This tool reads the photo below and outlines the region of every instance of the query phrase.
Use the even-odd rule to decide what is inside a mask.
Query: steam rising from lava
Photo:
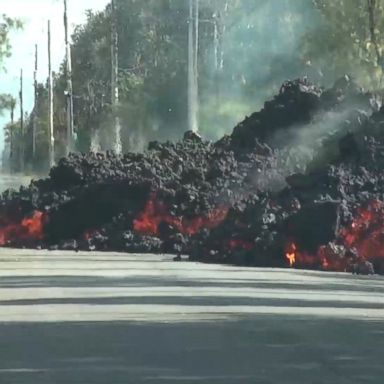
[[[60,161],[51,171],[48,179],[39,181],[19,193],[2,195],[0,221],[0,244],[11,246],[42,246],[66,249],[106,250],[129,252],[154,252],[185,253],[195,260],[255,266],[308,268],[342,271],[360,259],[382,260],[373,265],[384,274],[384,237],[383,233],[384,205],[384,184],[381,179],[384,162],[384,138],[383,133],[384,111],[372,108],[372,95],[364,93],[346,78],[338,85],[324,92],[306,79],[285,82],[273,100],[266,102],[265,107],[240,123],[231,134],[214,143],[205,141],[198,135],[188,131],[181,142],[151,143],[143,154],[74,154]],[[320,136],[323,144],[312,162],[311,152],[303,157],[284,140],[280,147],[268,146],[279,135],[293,139],[288,143],[307,144]],[[351,111],[351,103],[360,107],[356,112]],[[40,209],[30,216],[31,206]],[[336,131],[337,135],[328,136],[329,130]]]

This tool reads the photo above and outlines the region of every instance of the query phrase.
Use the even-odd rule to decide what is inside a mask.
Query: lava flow
[[[296,244],[292,241],[288,243],[285,249],[285,256],[291,268],[299,267],[300,268],[313,268],[325,270],[342,270],[337,263],[332,262],[334,256],[330,249],[332,245],[321,246],[315,254],[311,254],[303,250],[299,250]]]
[[[384,257],[384,203],[378,200],[374,200],[358,208],[351,223],[343,227],[339,232],[335,241],[325,245],[320,246],[315,254],[309,254],[302,250],[299,250],[294,242],[289,242],[285,249],[285,256],[291,267],[315,267],[330,271],[345,271],[349,265],[362,260],[373,260]]]
[[[359,255],[367,259],[378,258],[384,258],[384,203],[377,200],[375,200],[370,202],[365,206],[359,208],[353,221],[349,227],[342,229],[340,236],[345,246],[356,249]]]
[[[152,194],[144,209],[133,222],[134,231],[140,234],[159,236],[159,227],[160,223],[166,223],[172,226],[181,233],[188,235],[194,235],[202,229],[205,228],[211,229],[217,227],[226,217],[228,212],[228,208],[218,208],[214,210],[206,216],[199,216],[188,219],[174,216],[169,213],[165,204],[161,201],[156,199],[156,195]]]
[[[36,241],[44,239],[44,225],[46,217],[43,212],[36,211],[29,217],[23,218],[20,222],[16,223],[9,223],[0,227],[0,246],[4,246],[11,242],[24,241]]]
[[[296,253],[297,249],[296,245],[292,242],[288,244],[286,248],[285,255],[289,263],[290,267],[294,268],[296,261]]]

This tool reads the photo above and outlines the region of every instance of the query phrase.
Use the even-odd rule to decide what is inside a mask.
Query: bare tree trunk
[[[195,128],[194,124],[193,93],[193,80],[194,82],[193,75],[193,21],[192,23],[193,15],[193,0],[189,0],[189,7],[188,30],[188,129],[193,132]]]
[[[73,93],[72,74],[71,51],[71,47],[69,42],[68,33],[68,21],[67,4],[67,0],[64,0],[64,18],[65,36],[66,58],[66,82],[67,80],[66,98],[67,127],[66,150],[66,155],[68,155],[70,151],[74,150],[74,129],[73,106]]]
[[[90,147],[90,151],[96,153],[101,151],[100,142],[99,128],[94,124],[92,122],[91,140]],[[93,115],[95,108],[95,96],[93,88],[90,82],[89,81],[87,85],[88,91],[88,117],[90,122],[91,120],[91,116]]]
[[[188,40],[188,122],[189,130],[196,132],[198,131],[198,53],[199,13],[198,0],[190,0],[189,3]]]
[[[194,60],[194,88],[195,110],[196,118],[195,116],[196,124],[196,131],[200,130],[199,129],[199,98],[198,75],[198,64],[199,42],[199,0],[195,0],[195,33],[194,40],[195,38]]]
[[[92,133],[90,147],[90,151],[94,153],[97,153],[101,151],[100,140],[99,130],[98,129],[94,129]]]
[[[20,107],[20,154],[20,171],[24,173],[24,154],[25,150],[24,135],[24,120],[23,99],[23,69],[21,69],[20,74],[20,91],[19,95]]]
[[[32,157],[33,161],[35,159],[36,151],[36,141],[37,119],[37,107],[38,91],[37,82],[38,60],[38,47],[36,43],[35,48],[35,59],[34,80],[34,113],[33,117],[32,134]]]
[[[115,1],[111,0],[111,57],[112,63],[111,86],[111,101],[113,109],[114,117],[114,139],[113,148],[117,154],[122,152],[121,131],[121,126],[119,117],[117,109],[119,102],[118,74],[119,73],[118,52],[118,41],[117,20],[117,16],[116,12]]]
[[[14,143],[14,135],[13,131],[14,125],[14,113],[16,104],[16,100],[12,98],[11,105],[11,109],[10,116],[11,120],[10,139],[10,168],[11,172],[13,168],[12,159],[13,161]]]
[[[49,109],[49,121],[48,132],[49,136],[48,140],[49,150],[49,167],[53,167],[55,159],[54,158],[54,137],[53,114],[53,88],[52,79],[51,56],[51,36],[50,21],[48,21],[48,87]]]
[[[213,17],[214,29],[214,50],[215,80],[215,91],[217,108],[219,108],[221,102],[220,98],[221,92],[220,86],[221,82],[221,74],[223,70],[224,66],[224,56],[223,41],[226,27],[225,26],[225,20],[226,14],[228,10],[228,2],[224,2],[224,8],[221,0],[216,5],[216,9],[215,13]]]

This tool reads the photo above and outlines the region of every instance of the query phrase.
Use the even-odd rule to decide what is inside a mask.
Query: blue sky
[[[39,55],[39,64],[38,81],[45,81],[47,74],[47,20],[51,19],[52,41],[52,58],[53,70],[57,70],[64,56],[63,0],[0,0],[0,11],[8,16],[20,18],[24,23],[24,29],[11,35],[12,50],[12,57],[6,61],[6,73],[0,73],[0,93],[9,93],[17,97],[19,90],[19,79],[20,69],[23,68],[24,76],[25,111],[30,111],[33,105],[33,79],[34,57],[34,46],[38,43]],[[85,17],[85,11],[89,9],[96,10],[102,10],[110,0],[67,0],[71,31],[76,24],[84,23]],[[3,127],[9,120],[7,115],[0,117],[0,151],[3,147]]]

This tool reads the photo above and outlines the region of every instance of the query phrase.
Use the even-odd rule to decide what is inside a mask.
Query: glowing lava
[[[293,243],[289,243],[286,249],[286,254],[285,252],[286,257],[289,262],[290,267],[292,268],[295,266],[296,262],[296,254],[297,248],[295,244]]]
[[[156,199],[156,195],[152,194],[144,209],[133,222],[133,227],[136,232],[141,234],[159,236],[159,225],[162,223],[166,223],[176,228],[178,232],[189,235],[194,235],[202,229],[205,228],[211,229],[218,226],[226,217],[228,212],[228,208],[219,208],[214,210],[205,216],[200,216],[189,219],[174,216],[169,213],[167,207],[163,202]]]
[[[0,246],[3,246],[11,242],[20,241],[35,241],[42,240],[44,236],[44,230],[45,216],[41,211],[36,211],[29,217],[24,218],[18,223],[11,223],[4,225],[0,226]]]
[[[329,271],[346,271],[351,264],[357,260],[374,260],[380,258],[384,258],[384,203],[377,200],[373,200],[356,209],[353,220],[342,228],[333,242],[319,246],[318,250],[314,254],[310,254],[298,249],[294,242],[289,242],[285,250],[285,255],[291,267],[296,267],[319,268]],[[351,258],[350,254],[356,254],[355,259]]]
[[[367,259],[378,258],[384,258],[384,203],[375,199],[366,205],[359,208],[352,223],[347,227],[342,229],[340,233],[341,240],[346,247],[357,249],[358,255]]]

